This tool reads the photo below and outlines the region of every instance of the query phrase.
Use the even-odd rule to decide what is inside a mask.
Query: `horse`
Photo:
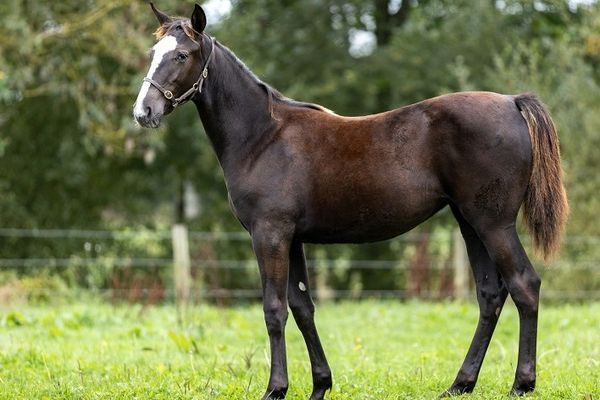
[[[291,100],[256,77],[231,51],[205,32],[206,15],[197,3],[190,18],[171,17],[150,4],[159,23],[150,66],[134,105],[133,116],[140,126],[154,128],[180,104],[193,101],[223,171],[231,209],[244,228],[250,233],[261,276],[264,317],[270,345],[270,377],[263,399],[284,399],[288,386],[284,330],[290,309],[304,338],[310,359],[313,384],[310,400],[321,400],[332,386],[332,374],[316,328],[303,248],[304,243],[362,243],[392,238],[410,230],[448,206],[457,221],[465,241],[475,283],[480,315],[474,337],[455,380],[442,396],[457,395],[473,391],[487,349],[508,293],[518,309],[520,327],[518,361],[511,393],[518,396],[534,390],[536,379],[536,345],[540,281],[517,235],[516,221],[520,206],[537,250],[547,259],[557,253],[569,209],[564,188],[557,131],[545,106],[533,94],[507,95],[488,92],[464,92],[448,94],[378,114],[356,117],[340,116],[319,105]]]

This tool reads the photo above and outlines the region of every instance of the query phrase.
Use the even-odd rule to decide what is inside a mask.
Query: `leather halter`
[[[193,85],[193,86],[180,96],[176,98],[174,98],[173,92],[164,88],[163,86],[149,77],[145,77],[142,81],[148,82],[162,93],[164,97],[172,103],[172,107],[175,108],[180,104],[190,100],[196,92],[201,93],[204,81],[208,76],[208,67],[213,57],[214,49],[214,39],[210,36],[211,44],[211,48],[199,78]]]

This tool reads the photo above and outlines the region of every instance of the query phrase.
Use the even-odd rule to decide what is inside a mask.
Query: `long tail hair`
[[[556,129],[549,113],[541,102],[532,94],[524,94],[515,97],[516,104],[528,124],[532,148],[532,171],[529,184],[524,202],[524,216],[525,222],[532,235],[535,250],[547,261],[557,254],[569,211],[566,193],[563,183],[563,174],[560,157],[559,141]]]

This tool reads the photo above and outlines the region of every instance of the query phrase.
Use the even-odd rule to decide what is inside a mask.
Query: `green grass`
[[[222,309],[203,305],[189,308],[180,324],[174,307],[113,306],[92,302],[88,304],[53,306],[0,308],[0,399],[49,399],[258,399],[263,394],[268,376],[268,342],[260,305]],[[318,307],[317,322],[334,375],[334,387],[327,399],[432,399],[450,385],[465,354],[477,321],[477,307],[473,304],[370,301],[358,303],[325,304]],[[600,303],[579,305],[542,306],[540,314],[538,369],[538,388],[532,398],[549,399],[600,399]],[[517,314],[512,304],[507,304],[493,339],[474,393],[461,399],[504,399],[512,383],[517,355]],[[287,332],[290,384],[288,399],[307,399],[311,389],[310,369],[306,349],[294,322],[290,316]]]

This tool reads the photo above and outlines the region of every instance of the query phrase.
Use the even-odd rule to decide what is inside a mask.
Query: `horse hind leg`
[[[520,327],[519,334],[519,348],[517,368],[511,394],[516,395],[521,395],[534,390],[536,381],[536,352],[539,296],[541,280],[531,264],[524,250],[516,232],[515,225],[508,227],[498,227],[490,229],[480,235],[497,267],[518,310]]]
[[[302,243],[298,242],[293,242],[290,251],[290,266],[288,286],[288,302],[294,318],[304,338],[307,348],[311,364],[313,383],[313,389],[310,400],[320,400],[324,399],[325,394],[332,386],[332,378],[331,371],[318,335],[314,320],[314,316],[315,308],[310,295],[309,283]]]
[[[519,349],[517,367],[511,393],[515,395],[521,395],[534,390],[536,381],[536,352],[539,296],[541,281],[528,258],[517,234],[515,225],[518,207],[511,207],[507,203],[502,215],[494,215],[483,213],[477,213],[460,209],[463,217],[471,226],[485,247],[490,259],[501,277],[519,313]]]
[[[503,280],[499,274],[484,245],[474,230],[453,205],[452,210],[459,224],[465,242],[476,286],[477,298],[479,306],[479,319],[475,333],[464,361],[451,387],[441,395],[445,397],[473,392],[481,367],[484,358],[508,293]]]

